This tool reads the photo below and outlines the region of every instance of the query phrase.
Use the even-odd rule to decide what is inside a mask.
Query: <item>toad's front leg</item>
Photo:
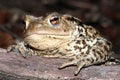
[[[24,58],[26,58],[26,54],[31,53],[31,50],[28,49],[26,44],[24,42],[20,42],[15,45],[12,45],[7,48],[7,51],[10,52],[11,52],[11,51],[20,53]]]

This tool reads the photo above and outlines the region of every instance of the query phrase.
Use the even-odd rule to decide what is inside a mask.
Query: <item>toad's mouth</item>
[[[58,37],[56,36],[61,37],[65,37],[69,36],[69,33],[67,32],[59,33],[61,32],[52,33],[54,32],[32,32],[34,33],[25,34],[24,37],[33,36],[33,35],[40,36],[45,36]]]
[[[32,38],[37,37],[41,38],[40,37],[48,38],[51,39],[49,38],[58,39],[66,39],[70,38],[69,34],[68,33],[64,34],[58,34],[60,33],[53,34],[41,33],[31,33],[33,34],[24,35],[24,38],[35,36]]]

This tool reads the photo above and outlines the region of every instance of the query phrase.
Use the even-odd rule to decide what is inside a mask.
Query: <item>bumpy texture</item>
[[[79,19],[70,15],[66,14],[64,14],[52,13],[45,17],[37,17],[29,15],[26,15],[26,20],[25,18],[26,26],[24,33],[24,41],[21,42],[8,48],[9,51],[14,49],[19,51],[23,56],[26,56],[26,54],[38,55],[44,57],[52,57],[67,58],[69,61],[63,64],[59,67],[60,69],[68,66],[73,65],[77,66],[77,70],[75,71],[75,75],[76,75],[80,72],[81,68],[92,65],[102,63],[108,61],[109,57],[109,55],[112,51],[111,43],[107,40],[101,36],[99,32],[91,26],[86,25],[82,23]]]

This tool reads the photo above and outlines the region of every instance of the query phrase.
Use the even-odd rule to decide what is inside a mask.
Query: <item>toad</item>
[[[26,15],[26,17],[25,19],[26,25],[24,33],[24,40],[19,43],[8,48],[8,51],[10,51],[14,49],[18,50],[24,57],[28,54],[37,55],[41,57],[53,57],[64,58],[68,59],[68,62],[63,63],[59,68],[60,69],[64,68],[68,66],[73,65],[77,66],[77,69],[74,74],[77,75],[83,67],[84,67],[88,66],[105,62],[109,60],[109,55],[112,51],[112,47],[111,42],[110,42],[106,39],[100,35],[100,34],[96,29],[91,26],[83,24],[81,20],[77,18],[67,14],[61,14],[54,12],[45,17],[37,17],[30,15]]]

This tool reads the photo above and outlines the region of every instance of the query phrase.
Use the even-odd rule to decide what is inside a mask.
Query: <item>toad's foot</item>
[[[70,61],[63,64],[58,68],[61,69],[62,69],[68,66],[74,66],[74,65],[78,67],[76,71],[74,73],[75,76],[77,76],[81,69],[84,67],[85,63],[83,63],[79,61],[73,60],[74,61]]]

